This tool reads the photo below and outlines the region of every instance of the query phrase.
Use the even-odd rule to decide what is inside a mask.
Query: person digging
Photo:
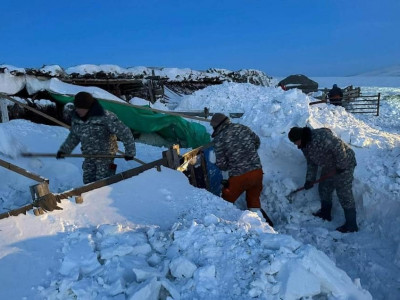
[[[214,130],[212,136],[217,165],[220,170],[229,172],[229,177],[222,190],[222,198],[227,201],[233,203],[237,200],[242,193],[246,191],[246,198],[247,206],[250,211],[256,212],[259,216],[264,218],[268,224],[272,227],[273,223],[265,212],[261,207],[260,201],[260,197],[263,187],[262,181],[263,177],[263,172],[260,158],[257,152],[260,145],[260,139],[250,128],[241,124],[233,124],[225,114],[217,113],[213,115],[210,123]]]
[[[344,142],[333,134],[331,130],[327,128],[311,129],[307,127],[294,127],[289,130],[288,136],[289,140],[296,145],[303,153],[307,162],[306,180],[304,186],[305,190],[311,189],[316,178],[318,168],[321,167],[321,177],[328,175],[333,171],[335,174],[320,182],[318,188],[321,204],[321,209],[314,213],[313,215],[327,221],[331,221],[332,197],[333,191],[336,190],[339,201],[344,211],[345,219],[345,224],[335,229],[343,233],[352,232],[357,232],[358,228],[356,218],[356,210],[354,198],[352,191],[352,185],[354,177],[354,170],[357,164],[354,151]]]

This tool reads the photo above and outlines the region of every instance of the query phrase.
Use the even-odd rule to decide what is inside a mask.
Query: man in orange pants
[[[212,135],[214,144],[214,149],[216,157],[216,165],[223,171],[229,171],[229,178],[222,190],[222,198],[232,203],[236,201],[243,192],[246,192],[246,199],[248,210],[256,212],[260,212],[270,226],[274,226],[272,222],[265,212],[261,207],[260,200],[260,196],[263,186],[262,184],[263,174],[260,158],[257,152],[260,145],[260,139],[251,129],[244,125],[231,123],[228,117],[221,113],[217,113],[213,115],[210,123],[214,130]]]

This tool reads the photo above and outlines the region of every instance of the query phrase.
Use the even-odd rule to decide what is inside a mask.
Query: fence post
[[[378,93],[377,109],[377,115],[375,116],[379,116],[380,101],[380,93]]]
[[[9,122],[8,108],[7,107],[6,99],[2,98],[1,100],[0,98],[0,103],[1,117],[1,121],[2,123]]]

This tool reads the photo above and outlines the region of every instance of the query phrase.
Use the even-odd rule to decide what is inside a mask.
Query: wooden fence
[[[351,98],[347,101],[342,101],[342,105],[346,110],[347,111],[353,113],[374,114],[379,117],[380,99],[380,93],[378,93],[378,95],[365,96],[361,95],[359,97],[355,98]]]
[[[376,95],[362,95],[360,87],[347,86],[349,87],[342,89],[343,93],[342,106],[349,112],[353,113],[370,114],[374,114],[379,117],[380,97],[380,92]],[[320,101],[312,102],[309,104],[312,105],[322,103],[329,103],[327,96],[329,89],[325,88],[326,89],[320,89],[323,95],[315,98],[320,99]]]

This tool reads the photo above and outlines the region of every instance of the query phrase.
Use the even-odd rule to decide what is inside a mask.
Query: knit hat
[[[215,113],[211,119],[210,124],[214,129],[217,127],[226,120],[229,118],[225,115],[221,113],[216,113],[216,115]]]
[[[303,135],[303,128],[298,127],[294,127],[292,128],[291,128],[288,134],[288,137],[290,141],[294,143],[295,142],[302,139]]]
[[[77,108],[90,109],[96,100],[93,97],[90,93],[84,92],[80,92],[76,94],[74,100],[74,104],[75,108]]]

